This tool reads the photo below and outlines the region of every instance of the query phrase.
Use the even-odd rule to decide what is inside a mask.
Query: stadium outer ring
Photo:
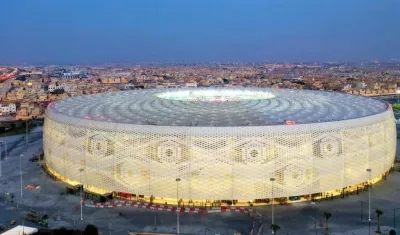
[[[360,118],[340,121],[296,125],[221,127],[195,127],[122,124],[87,120],[47,111],[44,129],[44,146],[45,160],[50,172],[61,179],[71,184],[83,183],[86,189],[96,193],[117,192],[146,198],[150,196],[161,201],[176,201],[177,196],[185,201],[213,201],[234,200],[247,202],[258,199],[275,198],[283,198],[293,196],[322,196],[341,191],[345,188],[352,190],[354,186],[382,176],[391,168],[395,157],[396,133],[393,112],[390,106],[382,113]],[[225,143],[223,149],[217,149],[212,143]],[[202,149],[195,144],[202,140],[206,146]],[[368,175],[366,169],[372,169]],[[82,176],[79,169],[84,169]]]

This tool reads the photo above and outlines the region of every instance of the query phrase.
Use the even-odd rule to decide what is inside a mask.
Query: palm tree
[[[84,235],[97,235],[99,234],[98,230],[96,226],[91,224],[88,224],[83,232]]]
[[[377,227],[377,231],[375,232],[380,233],[381,233],[380,228],[380,217],[383,213],[384,212],[378,209],[377,208],[375,212],[376,212],[378,222]]]
[[[276,224],[271,224],[270,228],[271,228],[274,234],[276,234],[276,231],[280,229],[280,226]]]
[[[333,215],[329,212],[324,212],[324,215],[323,213],[326,223],[326,234],[328,234],[328,221],[331,217]]]

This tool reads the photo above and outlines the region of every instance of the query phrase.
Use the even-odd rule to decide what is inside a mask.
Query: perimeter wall
[[[396,145],[396,131],[393,113],[390,109],[383,113],[363,118],[326,123],[254,127],[250,126],[238,127],[189,127],[119,124],[87,120],[77,119],[48,111],[44,127],[44,146],[45,160],[51,169],[66,178],[109,191],[113,191],[165,198],[176,198],[177,190],[176,177],[181,179],[178,185],[180,198],[198,200],[250,200],[272,197],[272,186],[269,178],[275,178],[274,186],[274,197],[283,197],[310,194],[338,189],[368,181],[367,167],[372,169],[371,178],[375,178],[389,169],[394,161]],[[83,175],[78,171],[84,168]]]

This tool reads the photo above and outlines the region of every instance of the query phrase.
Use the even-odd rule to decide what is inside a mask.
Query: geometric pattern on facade
[[[274,197],[284,197],[325,192],[358,184],[368,180],[367,167],[372,169],[371,177],[374,178],[389,170],[393,163],[396,146],[396,135],[395,122],[392,110],[388,108],[378,114],[347,120],[294,125],[220,127],[143,125],[96,121],[74,117],[48,110],[44,127],[44,145],[45,159],[49,167],[58,174],[71,180],[80,181],[79,168],[85,168],[83,182],[90,188],[91,186],[109,191],[114,191],[165,198],[176,198],[176,178],[180,178],[179,193],[181,198],[196,200],[252,200],[272,197],[272,186],[269,179],[274,176]]]

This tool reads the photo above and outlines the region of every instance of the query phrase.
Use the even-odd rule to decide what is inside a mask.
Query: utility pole
[[[26,148],[26,153],[28,150],[28,119],[26,119],[26,132],[25,136]]]
[[[315,209],[314,214],[314,227],[315,233],[316,235],[318,234],[317,231],[317,207],[315,201],[313,201],[312,200],[311,205],[314,205],[314,211]]]
[[[368,213],[369,215],[368,220],[371,221],[371,188],[370,190],[371,186],[370,188],[371,172],[373,170],[369,169],[366,169],[366,170],[368,173],[368,196],[369,200],[368,205]]]
[[[398,90],[400,89],[396,90],[397,96],[397,104],[399,104],[400,102],[400,90]]]
[[[180,178],[176,178],[177,186],[177,208],[176,213],[177,211],[177,234],[181,233],[180,232],[179,216],[180,211],[179,202],[179,186],[178,188],[179,183],[181,180]]]
[[[6,162],[8,157],[7,148],[7,140],[5,137],[4,141],[5,155],[5,160]]]
[[[20,186],[21,200],[23,197],[23,186],[22,171],[22,159],[24,155],[22,154],[20,154]]]
[[[270,178],[272,191],[272,213],[271,211],[272,215],[272,219],[271,223],[272,221],[271,225],[274,224],[274,184],[275,178]],[[274,234],[274,230],[272,230],[272,234]]]
[[[109,235],[111,235],[112,224],[110,221],[108,224],[109,231]]]
[[[0,177],[2,177],[2,156],[1,151],[2,153],[1,149],[2,151],[2,143],[0,140]]]
[[[84,170],[82,167],[79,171],[80,171],[80,179],[82,186],[80,192],[80,199],[81,197],[80,204],[80,210],[81,222],[83,219],[83,197],[82,193],[83,195],[83,190],[84,184],[82,182],[82,174]]]

